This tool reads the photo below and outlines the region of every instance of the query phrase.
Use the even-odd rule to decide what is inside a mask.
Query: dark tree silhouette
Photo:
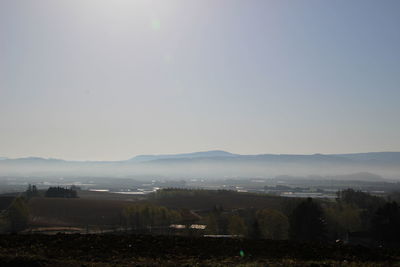
[[[280,240],[287,239],[288,235],[288,230],[289,226],[288,219],[285,215],[280,212],[276,210],[270,209],[262,209],[257,212],[257,217],[258,225],[260,228],[261,235],[263,238],[270,239]]]
[[[262,236],[259,224],[257,219],[254,219],[249,230],[249,237],[252,239],[260,239]]]
[[[372,218],[377,209],[383,205],[384,205],[385,201],[383,198],[371,195],[367,193],[360,191],[356,191],[352,189],[348,189],[337,192],[339,202],[342,202],[348,204],[353,205],[361,209],[360,217],[363,228],[365,231],[371,227],[370,224]]]
[[[326,240],[326,230],[325,221],[321,207],[317,203],[313,202],[311,198],[308,198],[307,200],[299,204],[293,211],[289,218],[290,227],[289,232],[289,237],[291,240],[302,241],[322,241]]]
[[[25,229],[27,227],[29,218],[29,209],[25,199],[22,198],[17,196],[8,210],[8,218],[10,225],[10,231],[13,232],[18,232]]]
[[[76,190],[60,187],[51,187],[46,191],[45,196],[47,197],[51,197],[68,198],[77,198],[77,194]]]
[[[400,208],[396,202],[390,202],[392,203],[387,203],[382,207],[377,210],[372,219],[372,227],[371,231],[373,237],[376,242],[390,246],[395,246],[400,244]]]
[[[36,185],[32,185],[30,184],[29,183],[28,188],[25,193],[26,193],[26,197],[29,199],[33,197],[38,196],[38,191]]]
[[[352,189],[347,189],[345,190],[339,191],[337,192],[338,200],[348,204],[351,204],[363,209],[376,211],[385,201],[383,198],[371,195],[367,193],[360,191],[356,191]]]
[[[142,204],[136,204],[125,207],[122,213],[122,218],[127,229],[130,229],[140,233],[151,231],[151,228],[156,227],[168,227],[172,223],[176,223],[181,221],[182,217],[177,211],[171,210],[165,207],[151,204],[144,203]]]

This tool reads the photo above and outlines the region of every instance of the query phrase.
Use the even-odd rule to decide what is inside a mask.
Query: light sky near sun
[[[138,154],[176,153],[220,149],[243,154],[270,153],[334,153],[400,150],[400,1],[339,0],[335,1],[300,0],[296,1],[174,0],[147,1],[109,0],[0,0],[0,156],[14,157],[37,156],[81,160],[115,160],[126,159]]]

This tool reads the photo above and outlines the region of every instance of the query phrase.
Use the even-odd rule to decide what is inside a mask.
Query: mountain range
[[[363,172],[369,172],[393,179],[400,179],[400,152],[381,152],[338,154],[317,154],[305,155],[283,154],[269,154],[247,155],[235,154],[220,150],[178,154],[150,155],[140,155],[123,161],[68,161],[60,159],[33,157],[11,159],[0,157],[0,176],[21,176],[33,175],[52,176],[56,175],[69,176],[81,176],[126,177],[132,175],[149,175],[178,178],[193,177],[219,178],[224,177],[267,177],[279,175],[338,175]]]

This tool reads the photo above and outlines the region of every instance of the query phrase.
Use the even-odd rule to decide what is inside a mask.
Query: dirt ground
[[[233,266],[372,266],[400,266],[400,250],[373,249],[356,246],[309,244],[301,244],[284,241],[258,240],[248,240],[225,238],[195,238],[172,236],[123,235],[100,234],[92,235],[69,234],[45,235],[32,234],[28,235],[6,235],[0,236],[0,266],[7,266]]]

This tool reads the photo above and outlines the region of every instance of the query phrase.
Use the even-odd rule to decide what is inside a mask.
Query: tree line
[[[318,242],[331,242],[351,240],[352,236],[361,234],[364,238],[368,239],[370,244],[382,244],[389,246],[400,243],[400,211],[397,203],[400,199],[400,193],[393,193],[385,198],[372,195],[368,193],[351,189],[337,191],[337,198],[333,200],[319,199],[294,199],[280,198],[281,204],[278,208],[248,208],[226,209],[220,205],[215,205],[210,212],[204,215],[200,223],[207,224],[206,233],[214,235],[234,235],[248,238],[287,239],[303,242],[309,241]],[[213,198],[215,194],[236,202],[239,196],[237,192],[224,190],[217,191],[207,190],[198,190],[176,189],[171,188],[158,191],[154,196],[161,204],[164,200],[175,198],[177,202],[181,197],[196,204],[202,201]]]
[[[333,242],[347,239],[349,234],[360,231],[366,238],[370,240],[370,244],[392,246],[400,245],[400,208],[397,202],[374,196],[364,192],[347,189],[337,193],[337,199],[333,202],[316,200],[309,198],[300,202],[287,214],[281,211],[270,209],[262,209],[258,210],[246,209],[225,213],[221,207],[217,207],[207,216],[207,231],[211,234],[227,234],[240,235],[250,238],[260,238],[281,240],[286,239],[302,242]]]
[[[36,185],[29,184],[28,187],[24,193],[14,199],[9,207],[5,210],[0,213],[0,232],[9,232],[14,233],[22,231],[28,227],[30,213],[29,208],[28,202],[30,198],[36,197],[40,197],[41,195]],[[49,187],[44,193],[44,197],[71,198],[77,198],[77,191],[72,188],[54,187]]]
[[[336,200],[296,199],[289,200],[285,198],[281,199],[283,204],[280,209],[264,208],[250,208],[226,209],[220,205],[215,205],[208,211],[197,217],[188,210],[165,207],[148,202],[139,202],[128,206],[121,211],[121,226],[135,233],[150,233],[152,228],[167,228],[172,224],[183,224],[188,226],[193,223],[204,224],[206,228],[203,233],[214,235],[233,235],[256,239],[292,240],[302,242],[333,242],[337,240],[345,240],[349,233],[359,232],[371,240],[373,245],[398,246],[400,242],[400,208],[396,201],[399,199],[399,194],[394,194],[386,199],[351,189],[338,191]],[[26,228],[29,221],[29,198],[40,195],[36,187],[29,185],[25,196],[15,198],[10,207],[3,211],[0,216],[0,230],[8,232],[17,232]],[[76,190],[58,187],[50,187],[43,196],[56,197],[76,197]],[[211,193],[206,191],[196,192],[180,192],[179,195],[206,195]],[[222,191],[214,193],[230,197],[236,196],[231,192]],[[169,197],[173,194],[173,190],[167,190],[164,194]]]

